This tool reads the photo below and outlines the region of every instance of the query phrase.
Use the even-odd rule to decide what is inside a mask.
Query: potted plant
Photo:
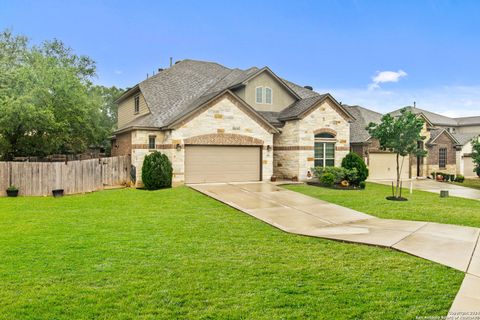
[[[450,179],[450,175],[448,174],[444,174],[443,177],[445,182],[448,182]]]
[[[436,176],[436,174],[437,173],[433,172],[431,173],[432,179],[433,180],[435,180]]]
[[[291,180],[294,182],[298,182],[298,176],[294,176],[294,178],[293,176]]]
[[[19,192],[19,190],[15,185],[11,185],[7,188],[6,192],[8,197],[17,197]]]
[[[276,175],[272,175],[270,180],[272,181],[270,182],[276,182],[277,180],[277,179]]]
[[[440,182],[443,181],[443,175],[441,173],[437,173],[436,180]]]
[[[53,192],[52,193],[53,197],[57,198],[58,197],[63,197],[64,193],[64,189],[55,189],[51,191]]]
[[[450,177],[450,181],[454,182],[455,180],[455,175],[451,174]]]

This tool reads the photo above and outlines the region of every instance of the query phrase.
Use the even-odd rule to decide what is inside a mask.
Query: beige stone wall
[[[267,72],[263,72],[249,81],[245,87],[238,90],[235,93],[241,98],[258,111],[274,111],[278,112],[289,106],[295,101],[295,97],[279,82]],[[256,103],[256,88],[261,86],[264,87],[268,87],[272,89],[272,104],[260,104]]]
[[[163,145],[165,140],[166,133],[161,131],[134,130],[131,134],[132,140],[132,152],[131,150],[132,163],[136,168],[137,184],[138,188],[142,186],[141,179],[141,169],[143,164],[144,156],[156,150],[166,154],[169,150],[165,150]],[[150,136],[156,136],[156,149],[149,149],[148,146]]]
[[[291,178],[295,176],[302,180],[306,179],[308,171],[310,171],[314,165],[314,136],[317,131],[323,129],[336,131],[336,136],[335,165],[340,166],[342,160],[349,152],[350,123],[339,114],[333,102],[327,100],[301,120],[288,121],[282,129],[282,134],[275,135],[274,144],[274,156],[275,160],[274,169],[275,174],[280,178]]]
[[[149,113],[149,109],[143,96],[140,92],[139,95],[140,109],[138,113],[135,113],[134,106],[134,99],[137,94],[133,95],[119,103],[118,110],[118,129],[120,129],[126,124],[138,117]]]
[[[264,141],[264,147],[262,153],[262,176],[263,180],[268,181],[273,173],[273,150],[268,151],[266,147],[268,145],[273,146],[273,134],[269,132],[257,122],[244,112],[234,100],[225,96],[216,102],[209,108],[184,124],[180,128],[163,132],[155,131],[141,131],[137,130],[132,136],[134,143],[134,149],[132,155],[132,162],[137,168],[137,176],[138,186],[141,186],[141,165],[146,154],[153,151],[148,149],[148,137],[152,134],[157,135],[157,146],[159,151],[167,155],[172,162],[174,176],[173,181],[174,185],[179,185],[184,183],[184,163],[185,152],[184,140],[196,136],[210,134],[234,134],[251,137]],[[175,148],[178,143],[182,146],[180,152]],[[237,140],[241,143],[242,139]]]

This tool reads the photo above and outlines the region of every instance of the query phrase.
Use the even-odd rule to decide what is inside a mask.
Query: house
[[[411,157],[403,159],[401,175],[403,179],[419,177],[428,177],[434,172],[441,172],[464,175],[468,177],[477,176],[473,171],[474,165],[471,157],[472,147],[471,141],[480,135],[480,117],[456,118],[451,118],[415,107],[407,107],[407,109],[422,118],[425,122],[421,135],[427,137],[423,142],[419,142],[420,146],[428,152],[426,157]],[[396,160],[394,154],[381,150],[377,141],[369,136],[366,127],[371,122],[378,123],[383,115],[359,106],[344,106],[356,119],[351,125],[351,150],[362,156],[365,160],[370,170],[370,179],[393,179],[396,174]],[[396,116],[400,115],[400,110],[395,110],[389,114]]]
[[[272,175],[286,179],[297,178],[301,180],[311,175],[311,168],[317,166],[340,165],[342,159],[350,151],[350,125],[355,120],[348,110],[340,104],[329,94],[319,94],[307,86],[303,87],[281,78],[268,68],[231,69],[216,63],[191,60],[182,60],[126,91],[118,100],[118,128],[112,140],[112,155],[131,155],[132,163],[136,168],[137,185],[141,185],[141,169],[144,157],[151,152],[157,150],[167,155],[173,164],[173,184],[237,181],[249,181],[270,180]]]

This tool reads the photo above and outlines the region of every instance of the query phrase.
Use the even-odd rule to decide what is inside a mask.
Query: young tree
[[[480,178],[480,142],[478,138],[476,138],[471,142],[472,144],[472,159],[474,163],[475,166],[474,171]]]
[[[411,112],[406,109],[402,109],[399,117],[393,117],[389,114],[384,115],[379,124],[374,123],[370,123],[367,129],[371,137],[378,140],[380,144],[380,149],[388,151],[396,154],[396,186],[394,195],[395,199],[400,197],[400,175],[403,167],[404,157],[400,164],[400,157],[413,156],[426,156],[426,151],[418,147],[418,142],[424,140],[425,136],[421,136],[421,131],[424,125],[424,121]]]

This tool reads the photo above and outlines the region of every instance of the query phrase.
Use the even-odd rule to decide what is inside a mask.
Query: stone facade
[[[132,163],[137,169],[137,186],[141,186],[141,168],[145,155],[155,150],[148,150],[148,140],[150,135],[156,135],[157,149],[168,156],[172,162],[173,170],[173,184],[178,185],[184,183],[185,161],[185,145],[193,144],[212,145],[263,145],[262,156],[262,180],[269,180],[273,173],[273,151],[266,146],[273,146],[273,134],[249,115],[247,110],[235,99],[226,94],[210,103],[202,112],[182,123],[180,127],[166,131],[135,131],[132,135],[133,150],[132,155]]]
[[[346,118],[342,117],[334,103],[330,100],[326,100],[302,119],[287,121],[282,129],[282,133],[274,135],[274,173],[277,177],[287,179],[295,177],[301,180],[306,179],[308,173],[314,165],[314,150],[315,134],[322,132],[327,132],[332,133],[335,137],[335,166],[340,166],[342,160],[349,151],[350,124]]]
[[[455,143],[451,139],[446,133],[442,133],[435,141],[435,144],[428,147],[428,156],[426,160],[427,168],[426,174],[429,175],[433,172],[437,172],[439,171],[447,173],[453,174],[457,173],[456,162],[457,157],[457,153],[455,147]],[[439,151],[442,147],[447,149],[447,160],[445,168],[439,168]]]

